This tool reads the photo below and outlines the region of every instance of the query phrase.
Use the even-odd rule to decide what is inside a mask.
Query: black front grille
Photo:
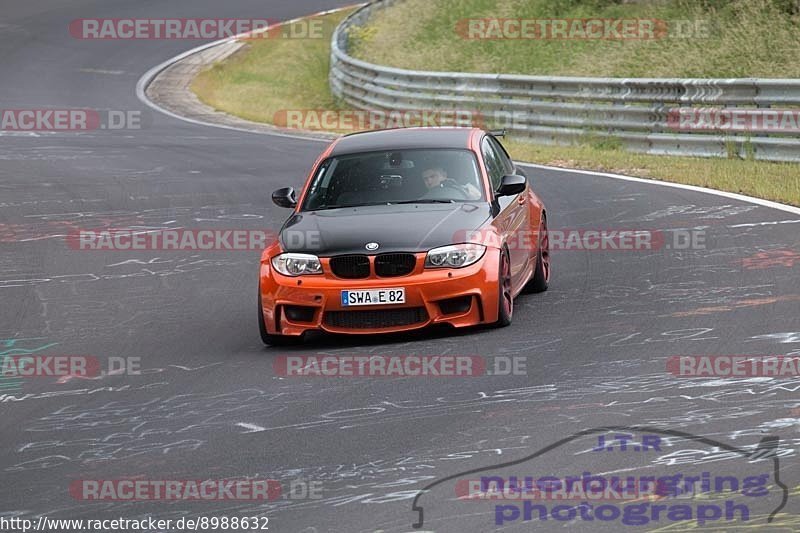
[[[383,328],[410,325],[426,321],[428,316],[424,306],[414,308],[407,308],[384,310],[335,311],[326,312],[324,320],[327,325],[338,328],[357,329]]]
[[[383,277],[388,277],[401,276],[409,274],[413,271],[416,265],[416,258],[414,254],[410,253],[388,253],[376,256],[375,261],[375,270],[377,275]]]
[[[330,261],[331,270],[337,277],[351,279],[365,278],[369,276],[370,272],[369,258],[365,255],[343,255],[332,257]]]

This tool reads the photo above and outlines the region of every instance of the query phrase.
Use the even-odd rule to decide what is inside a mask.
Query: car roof
[[[370,131],[355,133],[343,136],[334,145],[329,155],[334,156],[363,152],[390,150],[416,149],[420,148],[439,149],[445,148],[454,149],[469,149],[471,136],[477,129],[466,127],[418,127],[416,128],[400,128]]]

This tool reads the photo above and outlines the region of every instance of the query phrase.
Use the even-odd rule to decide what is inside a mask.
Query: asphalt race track
[[[68,21],[81,17],[264,17],[286,19],[337,6],[337,2],[212,1],[28,0],[4,3],[0,11],[0,108],[85,108],[141,111],[144,125],[141,130],[0,134],[0,355],[89,355],[99,358],[140,358],[141,373],[82,379],[29,378],[0,380],[0,513],[1,517],[93,519],[200,516],[268,516],[270,532],[336,532],[413,531],[412,499],[426,484],[463,472],[521,458],[584,429],[605,426],[647,426],[682,431],[751,451],[766,435],[778,435],[781,479],[792,491],[800,482],[796,449],[800,419],[800,379],[751,378],[690,380],[670,375],[665,362],[671,355],[800,354],[800,215],[712,194],[569,172],[531,168],[527,173],[547,204],[551,229],[636,228],[701,232],[705,248],[641,250],[554,250],[550,291],[518,298],[512,327],[454,332],[435,330],[409,336],[366,338],[315,337],[302,347],[267,349],[261,344],[255,321],[259,252],[82,251],[69,248],[64,236],[78,228],[137,226],[278,229],[287,212],[272,205],[269,193],[281,186],[300,186],[324,143],[194,125],[155,112],[137,99],[134,86],[144,71],[202,41],[82,41],[69,37]],[[342,378],[276,376],[273,359],[285,355],[469,355],[526,359],[526,373],[455,378]],[[130,478],[168,480],[244,478],[317,483],[320,497],[287,497],[272,501],[84,501],[69,492],[74,481]],[[696,468],[739,475],[754,468],[772,473],[772,461],[749,462],[702,442],[678,443],[645,453],[586,453],[598,440],[587,435],[574,450],[571,443],[548,453],[546,461],[525,466],[525,473],[550,474]],[[587,531],[620,531],[616,522],[512,522],[495,526],[493,505],[452,501],[453,490],[440,487],[425,495],[425,531],[470,531],[580,528]],[[797,530],[798,499],[788,498],[781,531]],[[772,505],[762,504],[746,526],[766,528],[765,516],[782,498],[770,491]],[[677,522],[669,531],[693,529],[697,524]]]

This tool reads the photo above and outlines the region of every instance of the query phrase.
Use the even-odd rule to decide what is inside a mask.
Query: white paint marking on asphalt
[[[254,424],[239,422],[237,422],[236,425],[244,428],[250,430],[243,433],[243,434],[261,432],[268,429]]]
[[[789,219],[791,220],[770,221],[766,222],[752,223],[748,223],[732,225],[728,225],[727,227],[731,228],[752,227],[774,225],[785,224],[789,224],[800,223],[800,219]]]
[[[8,136],[31,137],[40,137],[39,133],[31,131],[22,131],[4,130],[0,130],[0,136]]]
[[[124,71],[120,70],[110,70],[90,68],[80,68],[78,72],[93,73],[98,74],[117,75],[121,75],[125,73]]]
[[[710,194],[745,202],[751,203],[766,207],[800,215],[800,207],[792,206],[749,196],[697,186],[650,179],[633,177],[617,174],[594,171],[562,168],[538,164],[518,162],[520,165],[535,168],[604,177],[629,181],[675,188]]]

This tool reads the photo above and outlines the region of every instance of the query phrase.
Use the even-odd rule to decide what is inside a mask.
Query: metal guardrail
[[[341,22],[334,32],[331,45],[330,85],[335,96],[357,109],[382,111],[401,110],[461,110],[481,119],[487,127],[504,128],[511,134],[545,144],[568,144],[593,139],[608,139],[632,151],[666,155],[753,158],[763,160],[800,162],[800,124],[792,123],[800,114],[793,106],[800,106],[800,79],[693,79],[560,77],[417,71],[382,66],[359,60],[347,54],[349,33],[364,24],[374,11],[392,4],[397,0],[384,0],[365,5]],[[704,117],[711,120],[730,119],[730,113],[757,115],[746,128],[698,129]]]

